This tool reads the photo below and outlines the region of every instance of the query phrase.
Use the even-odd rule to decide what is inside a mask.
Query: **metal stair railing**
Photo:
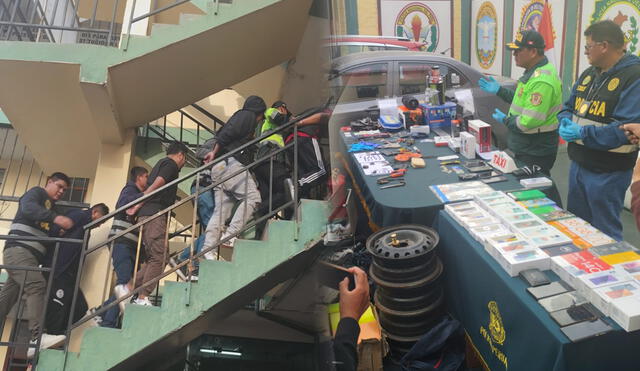
[[[84,264],[87,257],[107,247],[116,239],[137,230],[143,230],[147,223],[159,217],[166,217],[173,210],[191,201],[194,203],[192,221],[192,236],[196,235],[197,198],[202,194],[211,190],[228,180],[240,175],[249,176],[248,171],[259,165],[268,161],[272,170],[274,159],[286,151],[293,151],[293,163],[291,169],[292,179],[298,180],[298,131],[297,122],[320,112],[323,108],[316,108],[308,111],[279,127],[260,136],[198,168],[188,174],[168,183],[152,192],[115,210],[109,214],[86,225],[78,272],[75,283],[74,296],[69,313],[75,312],[77,294],[84,271]],[[289,131],[293,133],[293,140],[281,148],[255,160],[241,169],[205,187],[200,187],[199,182],[195,182],[196,186],[195,192],[170,206],[95,245],[90,248],[89,243],[92,230],[101,224],[113,219],[118,214],[147,200],[157,194],[177,185],[182,182],[198,177],[200,173],[211,169],[217,164],[256,145],[267,137],[276,133],[285,133]],[[241,236],[250,229],[262,222],[289,208],[293,208],[293,220],[296,224],[294,235],[297,241],[299,229],[298,188],[298,181],[294,181],[292,200],[272,209],[271,203],[272,195],[269,195],[269,212],[264,215],[249,221],[243,226],[237,234],[219,239],[216,244],[197,253],[194,252],[194,243],[193,238],[190,244],[189,258],[170,269],[166,269],[157,277],[141,284],[127,295],[116,300],[110,304],[100,308],[93,313],[74,323],[72,316],[69,317],[64,348],[65,354],[65,363],[73,330],[96,316],[100,315],[124,301],[129,301],[135,295],[139,294],[144,287],[157,284],[161,280],[182,267],[186,266],[190,277],[195,262],[203,258],[206,253],[217,251],[220,257],[220,246],[233,239]],[[140,248],[142,232],[138,235],[138,249]],[[274,181],[271,175],[270,184]]]
[[[59,254],[60,243],[82,245],[82,240],[77,239],[46,237],[7,235],[0,235],[0,241],[35,242],[53,244],[52,267],[36,266],[20,266],[5,264],[7,263],[0,264],[0,269],[7,271],[20,272],[34,272],[37,274],[43,274],[46,282],[42,312],[38,321],[40,329],[34,343],[28,342],[21,342],[19,338],[24,338],[20,324],[28,318],[24,315],[25,307],[24,303],[25,285],[28,273],[26,273],[22,282],[17,282],[18,286],[18,292],[16,298],[15,305],[17,305],[16,316],[8,341],[0,341],[0,348],[7,347],[7,352],[6,369],[10,370],[21,367],[27,369],[31,365],[35,371],[38,362],[41,338],[45,324],[47,311],[54,279],[56,265]],[[16,357],[16,353],[21,350],[29,349],[34,348],[34,358],[30,361],[21,357]],[[0,330],[4,334],[8,318],[0,318],[0,321],[4,321]],[[20,359],[26,362],[27,363],[20,363]],[[10,247],[16,249],[22,247]]]

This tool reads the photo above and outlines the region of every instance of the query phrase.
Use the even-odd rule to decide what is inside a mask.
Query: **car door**
[[[343,120],[352,120],[366,116],[366,110],[372,107],[376,107],[378,99],[392,96],[391,82],[389,78],[389,63],[385,61],[379,62],[360,63],[356,65],[348,66],[339,71],[336,75],[331,78],[329,82],[331,93],[336,100],[336,105],[332,114],[338,116]]]

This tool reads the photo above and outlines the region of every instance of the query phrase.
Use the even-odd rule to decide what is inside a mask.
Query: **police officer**
[[[616,240],[623,240],[622,225],[620,218],[626,191],[630,184],[633,168],[638,156],[638,145],[631,143],[620,126],[624,124],[640,122],[640,58],[625,52],[625,36],[619,26],[612,21],[608,20],[592,24],[583,32],[586,37],[585,54],[592,65],[583,72],[574,85],[572,92],[559,116],[561,137],[568,142],[568,153],[572,162],[569,179],[568,210],[587,221]]]
[[[55,202],[61,198],[68,187],[70,183],[68,176],[59,172],[54,172],[48,179],[44,187],[36,186],[27,191],[20,199],[18,209],[10,227],[9,235],[15,236],[38,237],[48,237],[53,223],[61,228],[67,230],[73,228],[73,220],[57,213],[55,207]],[[12,306],[18,301],[21,285],[26,299],[26,315],[34,344],[39,336],[42,335],[40,346],[41,350],[58,344],[65,340],[65,335],[51,335],[44,332],[40,322],[44,307],[47,282],[41,272],[29,272],[25,270],[7,268],[8,278],[0,293],[0,321],[4,321]],[[19,240],[7,240],[3,252],[3,263],[9,266],[38,267],[43,264],[49,248],[53,247],[51,243]],[[33,354],[35,349],[30,348],[28,353]]]
[[[507,43],[507,48],[513,51],[516,65],[525,69],[523,76],[519,79],[515,92],[503,87],[492,77],[488,79],[481,78],[479,84],[482,90],[496,94],[505,101],[512,104],[507,115],[496,108],[492,117],[504,125],[509,129],[508,136],[508,147],[515,155],[515,161],[518,166],[540,166],[542,173],[549,176],[557,155],[558,139],[558,121],[556,116],[562,107],[562,97],[561,82],[554,66],[547,59],[544,54],[545,43],[543,37],[536,31],[528,30],[517,33],[515,42]],[[561,201],[555,185],[545,192],[559,205]]]

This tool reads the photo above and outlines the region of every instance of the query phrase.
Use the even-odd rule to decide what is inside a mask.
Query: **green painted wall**
[[[468,64],[472,61],[470,60],[471,42],[471,0],[462,0],[461,5],[461,19],[462,23],[461,28],[461,60]]]
[[[514,0],[505,0],[504,5],[504,16],[505,14],[504,23],[504,43],[505,44],[513,40],[513,24],[514,4]],[[502,76],[510,76],[512,67],[512,54],[507,50],[503,48],[503,57]],[[504,45],[500,46],[504,48]]]
[[[357,35],[359,33],[358,20],[358,8],[356,0],[345,0],[345,9],[347,25],[347,34],[353,35]]]
[[[565,36],[564,47],[562,51],[563,57],[562,75],[563,87],[563,96],[565,100],[569,97],[576,73],[578,55],[577,55],[575,46],[577,42],[578,31],[573,31],[578,29],[578,17],[568,16],[565,19]],[[579,0],[567,0],[565,6],[567,15],[579,14]]]

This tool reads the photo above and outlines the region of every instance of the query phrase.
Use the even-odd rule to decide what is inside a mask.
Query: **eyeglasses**
[[[591,44],[585,44],[584,49],[584,50],[588,52],[589,51],[591,51],[589,50],[595,46],[595,45],[604,43],[604,41],[600,42],[595,42]]]

